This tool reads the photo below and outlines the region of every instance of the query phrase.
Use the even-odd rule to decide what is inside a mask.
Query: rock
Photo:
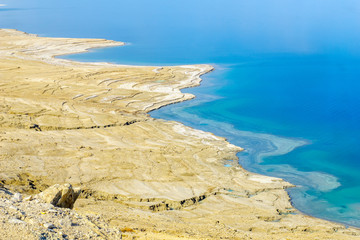
[[[14,219],[10,219],[9,222],[9,223],[16,224],[25,224],[27,223],[19,219],[13,218]]]
[[[60,220],[59,223],[60,225],[64,227],[68,227],[72,226],[72,223],[70,219],[68,218],[64,218]]]
[[[25,196],[24,201],[31,201],[33,198],[33,196],[31,195],[26,197]]]
[[[15,193],[12,198],[13,201],[20,202],[22,201],[22,195],[19,193]]]
[[[81,190],[79,189],[73,189],[71,184],[65,184],[63,185],[55,184],[39,194],[35,196],[40,199],[57,207],[68,208],[72,209],[75,202],[79,195]]]
[[[55,225],[51,223],[45,223],[43,226],[48,229],[54,229],[55,227]]]

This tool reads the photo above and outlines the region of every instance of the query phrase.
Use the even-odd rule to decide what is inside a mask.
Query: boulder
[[[65,208],[69,208],[72,209],[75,202],[79,195],[81,191],[80,189],[74,189],[71,184],[65,184],[61,185],[59,184],[55,184],[39,194],[35,197],[40,199],[57,207]]]
[[[50,223],[46,223],[45,222],[44,227],[48,229],[52,229],[56,228],[54,224]]]
[[[19,193],[15,193],[12,198],[13,201],[20,202],[22,201],[22,195]]]
[[[19,219],[14,218],[12,219],[11,219],[7,222],[14,224],[26,224],[26,222]]]

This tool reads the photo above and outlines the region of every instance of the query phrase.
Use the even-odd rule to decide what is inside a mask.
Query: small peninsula
[[[180,123],[151,118],[147,113],[166,105],[192,99],[193,95],[180,92],[181,89],[200,85],[200,76],[214,69],[208,65],[194,65],[163,67],[118,65],[106,63],[84,63],[55,58],[55,56],[83,52],[93,48],[120,46],[124,43],[100,39],[77,39],[40,37],[15,30],[0,29],[0,77],[1,81],[0,144],[0,235],[6,239],[74,239],[283,239],[360,239],[360,230],[304,215],[294,208],[285,189],[293,186],[281,179],[259,175],[245,170],[237,163],[237,153],[243,149],[213,134],[190,128]],[[82,190],[72,210],[53,207],[32,197],[56,184],[69,184]],[[232,167],[223,167],[227,160],[234,160]]]

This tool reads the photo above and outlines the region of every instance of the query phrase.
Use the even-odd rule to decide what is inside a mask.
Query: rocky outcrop
[[[76,188],[74,189],[71,184],[62,184],[64,185],[55,184],[39,194],[37,194],[35,198],[36,198],[40,199],[57,207],[66,208],[68,208],[72,209],[81,191],[80,189]]]
[[[122,239],[122,234],[120,230],[111,226],[100,216],[89,213],[85,215],[79,215],[74,211],[67,208],[61,208],[55,207],[49,203],[45,203],[38,199],[31,200],[31,195],[24,195],[24,201],[13,196],[20,196],[21,194],[7,190],[4,188],[0,188],[0,239],[19,239],[23,240],[56,239],[60,240],[77,239],[81,239],[85,240],[92,239]]]

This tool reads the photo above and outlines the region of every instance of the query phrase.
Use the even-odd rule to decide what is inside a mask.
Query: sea
[[[194,128],[212,132],[245,149],[238,156],[239,162],[228,161],[223,168],[239,164],[249,171],[282,178],[297,186],[288,190],[294,207],[306,214],[360,228],[360,4],[359,0],[198,0],[128,0],[78,1],[68,0],[57,1],[41,0],[0,0],[0,28],[11,28],[48,37],[103,38],[126,42],[126,46],[92,50],[88,53],[72,55],[63,58],[81,61],[102,61],[124,64],[161,66],[165,65],[210,64],[216,67],[214,71],[203,76],[202,86],[183,90],[196,95],[196,99],[176,104],[170,105],[150,113],[152,117],[178,121]]]

